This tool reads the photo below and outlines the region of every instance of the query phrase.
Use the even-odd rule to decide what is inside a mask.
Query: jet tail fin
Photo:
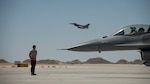
[[[90,24],[86,24],[85,27],[86,28],[88,28]]]

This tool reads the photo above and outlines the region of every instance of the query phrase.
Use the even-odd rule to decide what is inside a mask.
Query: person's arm
[[[31,60],[31,52],[30,50],[29,57]]]

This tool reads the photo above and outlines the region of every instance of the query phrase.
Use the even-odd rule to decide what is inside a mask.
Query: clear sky
[[[58,50],[57,49],[67,48],[79,43],[103,37],[104,36],[113,34],[121,28],[128,25],[135,24],[150,24],[150,0],[1,0],[0,3],[0,59],[5,59],[11,62],[18,60],[22,61],[29,58],[28,57],[29,52],[32,48],[32,44],[37,46],[38,54],[37,56],[38,60],[47,59],[53,59],[63,61],[69,61],[73,60],[78,59],[82,61],[85,61],[90,58],[101,57],[105,59],[110,61],[115,62],[120,59],[125,59],[131,61],[137,59],[141,59],[139,51],[124,51],[104,52],[100,53],[96,52],[78,52]],[[85,30],[79,29],[69,24],[73,22],[84,24],[91,23],[90,28]]]

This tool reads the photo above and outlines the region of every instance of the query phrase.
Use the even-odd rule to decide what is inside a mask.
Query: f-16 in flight
[[[71,24],[77,27],[77,28],[84,29],[88,29],[88,28],[90,24],[82,25],[75,23],[69,23]]]
[[[69,48],[65,50],[78,51],[85,52],[96,51],[100,52],[103,51],[107,51],[124,50],[140,50],[141,56],[142,61],[143,59],[143,64],[147,65],[145,66],[150,66],[150,25],[143,25],[137,24],[139,25],[130,25],[125,27],[121,29],[117,32],[110,36],[106,36],[100,39],[97,39],[81,43],[70,48]]]

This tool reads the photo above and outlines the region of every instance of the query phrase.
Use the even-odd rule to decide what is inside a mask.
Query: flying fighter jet
[[[88,28],[90,24],[82,25],[75,23],[69,23],[81,29],[88,29]]]
[[[110,36],[106,36],[100,39],[97,39],[81,43],[70,48],[68,48],[65,50],[78,51],[85,52],[96,51],[100,52],[103,51],[107,51],[124,50],[140,50],[141,56],[142,61],[143,59],[143,64],[147,65],[145,66],[150,66],[150,25],[143,25],[137,24],[139,25],[130,25],[125,27],[121,29],[117,32]]]

